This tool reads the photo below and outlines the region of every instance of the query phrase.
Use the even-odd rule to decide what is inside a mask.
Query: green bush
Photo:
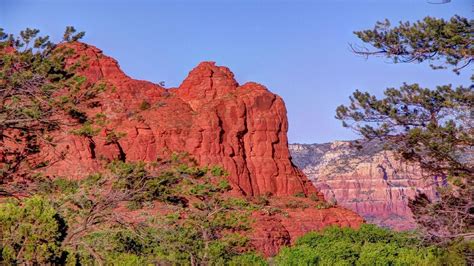
[[[86,122],[80,128],[71,131],[72,134],[80,136],[87,137],[91,138],[98,135],[100,131],[100,128],[96,128],[91,125],[90,123]]]
[[[51,264],[59,261],[63,255],[63,251],[61,248],[61,243],[65,237],[66,229],[65,223],[48,200],[42,197],[34,196],[24,200],[21,204],[17,201],[13,201],[0,204],[0,236],[1,240],[0,245],[1,258],[0,260],[9,264]]]
[[[362,225],[359,230],[348,228],[329,227],[321,232],[312,232],[305,235],[298,239],[295,246],[283,248],[275,259],[276,265],[438,265],[442,264],[455,265],[462,265],[465,261],[460,252],[453,252],[449,258],[448,253],[440,248],[432,246],[425,246],[410,233],[400,233],[385,229],[372,225]]]
[[[358,265],[433,265],[439,265],[438,251],[434,248],[401,247],[395,243],[388,243],[378,242],[376,243],[368,243],[364,245],[360,252],[357,262]]]
[[[220,177],[227,176],[228,174],[225,170],[225,169],[220,166],[216,165],[217,166],[213,166],[210,171],[211,171],[211,174],[216,177]]]
[[[205,167],[202,168],[194,166],[189,166],[188,164],[182,163],[176,167],[176,171],[181,174],[187,174],[193,177],[198,178],[204,176],[208,171],[209,170]]]
[[[144,101],[141,102],[139,108],[139,109],[143,111],[149,109],[151,106],[152,105],[148,102],[144,100]]]
[[[305,265],[318,265],[319,261],[319,257],[317,253],[310,247],[302,245],[304,246],[298,246],[290,248],[291,247],[285,247],[280,251],[275,260],[275,264],[278,265],[296,266]]]
[[[268,264],[264,257],[261,256],[254,253],[245,253],[240,255],[232,257],[232,258],[228,263],[229,266],[245,266],[249,265],[256,266],[267,266]]]
[[[227,191],[231,190],[232,187],[231,186],[228,180],[224,179],[220,179],[222,180],[219,180],[218,184],[218,188],[222,191]]]

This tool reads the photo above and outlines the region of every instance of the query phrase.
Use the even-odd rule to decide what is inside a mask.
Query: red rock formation
[[[268,208],[254,214],[255,223],[254,224],[254,232],[251,238],[254,245],[267,256],[271,256],[276,255],[281,246],[292,244],[299,237],[310,231],[318,231],[328,226],[351,227],[358,228],[363,221],[362,218],[356,215],[352,211],[335,206],[329,206],[320,200],[312,200],[308,198],[292,197],[281,197],[271,198]],[[327,207],[320,207],[323,203]]]
[[[216,66],[213,62],[203,62],[190,72],[188,76],[178,88],[166,89],[153,83],[131,79],[121,71],[116,61],[106,56],[97,48],[78,42],[71,47],[76,50],[74,57],[68,59],[70,64],[86,57],[88,68],[81,73],[91,83],[106,83],[108,89],[97,98],[97,102],[86,112],[89,118],[105,117],[107,121],[98,135],[88,138],[71,134],[72,128],[63,130],[55,136],[56,146],[42,151],[42,156],[52,163],[44,170],[47,175],[81,178],[90,173],[101,169],[109,161],[116,159],[131,161],[155,161],[159,158],[169,156],[171,152],[187,152],[202,165],[222,165],[229,173],[228,178],[237,194],[244,196],[268,195],[279,196],[290,196],[298,193],[321,195],[302,173],[291,162],[288,147],[287,135],[288,125],[285,106],[282,99],[257,83],[238,84],[229,68]],[[280,246],[288,243],[309,230],[317,230],[327,225],[357,226],[364,221],[355,213],[339,208],[318,210],[313,207],[311,211],[291,210],[291,216],[257,216],[253,242],[265,255],[274,255]],[[107,141],[107,134],[113,131],[124,136],[116,142]]]
[[[228,68],[216,66],[213,62],[203,62],[192,70],[179,88],[165,89],[155,84],[131,79],[121,71],[116,61],[103,55],[97,48],[83,44],[75,44],[77,52],[71,63],[85,55],[88,59],[88,67],[84,74],[90,82],[105,82],[115,89],[99,97],[100,106],[91,109],[87,116],[92,117],[99,113],[106,116],[109,122],[99,136],[93,138],[94,146],[92,151],[87,139],[66,134],[58,138],[58,149],[67,150],[66,158],[47,168],[48,174],[64,175],[80,177],[101,167],[103,161],[121,158],[132,161],[137,160],[152,161],[171,152],[187,152],[204,165],[221,165],[230,173],[229,180],[242,194],[251,196],[269,193],[275,195],[290,195],[301,192],[306,193],[316,191],[306,178],[290,161],[286,134],[288,129],[285,106],[282,99],[257,83],[249,83],[239,86]],[[117,146],[106,143],[106,134],[113,130],[125,133],[125,137],[119,140]]]
[[[414,229],[416,225],[408,205],[408,199],[421,192],[426,194],[432,199],[436,198],[436,181],[425,177],[417,165],[401,161],[395,157],[393,153],[384,150],[380,143],[367,143],[361,151],[351,146],[351,141],[322,144],[305,145],[297,144],[289,145],[292,153],[294,162],[302,169],[329,201],[335,201],[339,204],[356,212],[365,218],[368,222],[398,230]]]

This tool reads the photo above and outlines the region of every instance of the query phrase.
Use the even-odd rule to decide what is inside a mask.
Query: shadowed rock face
[[[71,64],[86,57],[88,68],[80,73],[91,83],[108,85],[106,91],[98,96],[95,103],[87,109],[88,118],[105,117],[107,121],[97,136],[89,138],[71,134],[71,130],[78,129],[65,127],[54,136],[56,146],[43,148],[38,160],[51,162],[47,167],[37,170],[50,177],[62,176],[80,179],[93,172],[101,170],[111,160],[135,161],[140,160],[151,162],[168,156],[173,152],[187,152],[201,165],[221,165],[229,174],[228,178],[234,189],[232,193],[239,196],[273,195],[272,206],[278,206],[289,215],[256,213],[251,242],[265,255],[275,255],[281,246],[289,244],[304,233],[331,225],[357,227],[364,221],[360,216],[349,210],[336,206],[325,209],[314,208],[315,202],[308,198],[303,198],[311,208],[285,208],[286,202],[296,194],[311,195],[323,201],[323,196],[297,167],[292,164],[288,148],[287,134],[288,124],[284,102],[280,97],[270,92],[264,86],[251,82],[239,86],[229,68],[217,66],[212,62],[203,62],[193,69],[179,87],[167,89],[149,82],[131,79],[121,71],[117,62],[95,47],[80,43],[75,43],[70,46],[77,52],[67,60]],[[121,136],[117,141],[111,142],[107,137],[112,131]]]
[[[420,169],[414,164],[403,162],[395,157],[393,153],[383,150],[381,143],[368,143],[360,150],[354,147],[351,142],[338,142],[319,144],[290,144],[290,150],[294,163],[299,167],[325,196],[326,200],[335,202],[358,213],[369,222],[399,230],[414,229],[416,225],[412,217],[412,213],[408,207],[408,199],[413,197],[420,192],[427,194],[432,199],[436,198],[436,185],[442,185],[442,180],[431,177],[426,177]]]

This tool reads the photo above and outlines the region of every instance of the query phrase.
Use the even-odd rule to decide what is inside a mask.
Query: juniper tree
[[[49,162],[39,160],[28,162],[29,158],[39,153],[40,149],[46,145],[53,145],[52,132],[58,130],[63,125],[69,123],[84,123],[87,118],[84,112],[80,108],[80,104],[94,97],[94,90],[86,89],[87,85],[86,79],[74,73],[77,69],[83,68],[85,64],[80,59],[77,63],[68,66],[65,59],[74,52],[64,44],[76,41],[83,36],[83,32],[77,33],[73,27],[67,27],[62,41],[58,43],[52,42],[48,36],[39,36],[39,30],[28,28],[20,32],[18,37],[6,33],[0,28],[0,184],[6,182],[7,177],[11,178],[15,175],[28,176],[33,168],[46,166]],[[28,166],[25,171],[20,172],[22,165]]]
[[[66,235],[67,227],[64,221],[50,201],[43,197],[37,196],[29,198],[27,198],[20,203],[14,200],[0,204],[0,263],[12,265],[35,265],[56,263],[59,262],[64,254],[60,244]]]

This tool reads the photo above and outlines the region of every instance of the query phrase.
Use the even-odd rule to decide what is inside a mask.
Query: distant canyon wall
[[[337,141],[332,143],[318,144],[290,144],[290,152],[294,162],[308,177],[325,196],[326,200],[335,202],[358,213],[365,218],[367,222],[399,230],[415,229],[416,225],[413,219],[412,214],[408,206],[408,199],[414,197],[418,193],[424,193],[434,200],[437,196],[436,191],[436,185],[442,185],[442,178],[432,177],[426,177],[420,168],[415,164],[404,162],[399,159],[390,151],[384,151],[381,143],[367,143],[362,149],[358,149],[349,141]]]

